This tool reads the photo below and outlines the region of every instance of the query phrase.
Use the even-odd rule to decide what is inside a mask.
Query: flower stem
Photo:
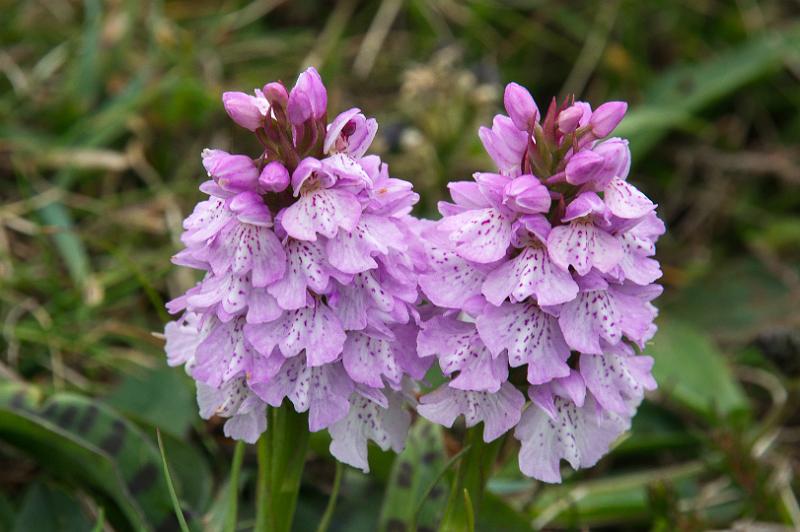
[[[483,492],[502,442],[502,437],[490,443],[484,442],[482,436],[482,427],[473,427],[468,429],[464,441],[464,447],[469,446],[461,460],[451,488],[444,516],[439,527],[440,532],[474,530],[474,516],[480,508]]]
[[[289,532],[291,528],[301,481],[309,435],[306,415],[297,413],[287,400],[281,407],[268,409],[269,422],[268,429],[260,438],[258,444],[258,463],[256,532]]]

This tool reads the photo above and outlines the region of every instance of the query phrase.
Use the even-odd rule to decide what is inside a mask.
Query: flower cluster
[[[344,112],[327,124],[327,92],[314,68],[303,72],[290,92],[279,82],[270,83],[250,95],[236,92],[223,94],[224,109],[237,124],[253,132],[264,150],[255,158],[214,149],[205,149],[201,159],[210,179],[199,187],[210,198],[199,203],[184,223],[183,248],[172,260],[177,264],[206,271],[202,281],[167,305],[170,312],[183,315],[165,327],[169,364],[183,364],[196,382],[201,416],[226,416],[225,435],[253,443],[266,428],[265,406],[279,406],[286,397],[298,412],[307,412],[310,431],[328,430],[332,436],[331,453],[342,461],[368,471],[367,440],[372,439],[383,448],[402,449],[411,417],[405,406],[414,381],[422,378],[430,363],[416,356],[418,288],[414,252],[410,248],[409,212],[418,198],[407,181],[390,178],[385,164],[375,155],[365,155],[375,135],[378,123],[354,108]]]
[[[626,181],[631,155],[624,138],[607,138],[627,111],[624,102],[607,102],[594,110],[585,102],[552,103],[543,118],[527,89],[512,83],[506,87],[504,101],[508,115],[496,115],[491,128],[481,128],[479,135],[499,172],[474,174],[474,181],[449,183],[453,203],[440,202],[441,221],[417,223],[414,229],[427,244],[428,269],[419,276],[419,285],[428,300],[441,309],[423,323],[418,339],[419,356],[437,358],[443,373],[451,378],[446,384],[420,399],[419,414],[448,427],[462,413],[468,426],[484,421],[483,440],[491,441],[515,426],[514,436],[520,441],[519,466],[525,474],[549,482],[560,482],[560,459],[565,459],[574,468],[593,466],[627,427],[645,392],[656,385],[650,373],[653,358],[639,354],[656,330],[653,321],[658,311],[650,302],[662,292],[654,282],[662,273],[654,258],[656,240],[665,230],[650,199]]]

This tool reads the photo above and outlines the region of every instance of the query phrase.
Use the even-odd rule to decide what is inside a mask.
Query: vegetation
[[[657,202],[668,229],[657,254],[665,271],[659,331],[650,349],[660,387],[643,405],[627,438],[593,470],[566,473],[563,485],[543,485],[520,475],[512,438],[502,446],[486,493],[474,514],[475,530],[608,529],[700,530],[759,522],[800,528],[798,491],[800,353],[800,8],[789,0],[593,1],[385,0],[328,2],[267,0],[251,1],[19,0],[3,7],[0,23],[0,472],[0,530],[181,530],[173,502],[179,504],[190,530],[250,530],[255,523],[256,446],[238,446],[223,436],[220,422],[199,420],[191,381],[179,370],[167,368],[159,333],[168,319],[163,303],[195,283],[190,271],[170,265],[183,218],[200,198],[200,150],[207,145],[227,149],[250,141],[226,117],[219,98],[223,90],[249,90],[275,78],[291,82],[303,66],[318,66],[337,110],[355,102],[382,124],[375,146],[395,175],[411,180],[424,199],[416,214],[433,217],[447,182],[491,166],[475,132],[500,108],[503,83],[513,80],[531,88],[535,97],[575,94],[590,102],[627,99],[632,108],[618,132],[632,140],[634,182]],[[405,451],[399,456],[370,449],[371,475],[349,468],[337,470],[324,437],[312,433],[294,529],[313,530],[329,507],[329,530],[431,530],[438,522],[462,447],[463,429],[446,433],[418,418]],[[336,505],[328,505],[333,490],[340,492]]]

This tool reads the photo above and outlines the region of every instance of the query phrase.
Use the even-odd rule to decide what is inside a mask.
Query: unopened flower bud
[[[611,133],[621,121],[625,114],[627,109],[627,103],[620,101],[613,101],[602,104],[594,111],[590,120],[590,124],[594,135],[599,138],[605,137]]]
[[[290,178],[288,171],[283,164],[277,161],[272,161],[264,167],[258,179],[258,182],[264,190],[271,192],[280,192],[284,190],[289,186]]]

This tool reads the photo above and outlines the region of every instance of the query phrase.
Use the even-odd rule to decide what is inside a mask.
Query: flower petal
[[[604,202],[612,214],[621,218],[630,219],[639,218],[654,210],[656,206],[651,200],[635,187],[619,177],[615,177],[604,187]]]
[[[482,292],[488,301],[497,307],[510,295],[513,302],[521,302],[530,296],[535,296],[540,305],[556,305],[572,300],[577,295],[578,287],[569,272],[557,266],[551,261],[546,249],[539,247],[525,247],[517,257],[505,263],[499,268],[489,273],[482,285]]]
[[[309,411],[309,430],[315,432],[328,427],[346,416],[350,408],[349,398],[353,390],[353,385],[339,362],[313,367],[306,365],[305,357],[300,356],[287,360],[273,380],[267,383],[253,385],[252,389],[265,401],[274,408],[280,406],[284,397],[288,397],[298,413]]]
[[[571,348],[586,354],[603,354],[600,342],[601,338],[612,345],[618,343],[622,336],[622,316],[615,297],[605,289],[581,291],[576,299],[563,305],[560,311],[558,320],[566,342]]]
[[[603,273],[611,271],[620,261],[622,257],[622,248],[617,239],[605,231],[597,227],[591,222],[582,218],[565,225],[554,227],[551,231],[548,238],[548,249],[552,261],[561,268],[566,270],[571,265],[579,275],[587,275],[593,266]]]
[[[385,408],[358,394],[353,394],[350,401],[351,405],[347,416],[334,424],[329,429],[332,440],[330,446],[330,453],[339,460],[347,464],[360,469],[365,473],[369,472],[367,449],[367,440],[372,440],[384,451],[391,449],[398,454],[404,447],[411,419],[409,412],[403,406],[403,402],[396,393],[389,393],[389,406]]]
[[[248,324],[245,328],[245,334],[249,342],[263,355],[269,355],[277,345],[281,352],[287,358],[294,357],[305,350],[309,366],[318,366],[333,361],[341,354],[346,336],[337,318],[325,304],[317,301],[314,306],[285,312],[280,319],[264,324]]]
[[[413,345],[409,346],[399,342],[393,342],[386,339],[375,337],[359,332],[349,332],[342,353],[342,359],[343,365],[349,376],[355,381],[376,388],[382,388],[384,384],[382,376],[386,377],[392,383],[399,384],[403,374],[398,358],[413,356]],[[411,353],[406,352],[411,349]]]
[[[286,245],[287,264],[284,277],[268,287],[268,292],[275,297],[281,307],[287,310],[292,310],[306,306],[308,296],[307,289],[310,288],[318,294],[324,293],[328,285],[330,274],[323,251],[319,244],[314,242],[306,242],[290,239]]]
[[[652,390],[656,388],[656,383],[651,374],[651,370],[654,362],[653,357],[643,356],[625,355],[620,353],[607,352],[602,355],[585,355],[580,358],[580,372],[588,388],[601,406],[608,411],[623,415],[632,416],[642,399],[646,390]]]
[[[509,364],[513,367],[528,364],[528,381],[534,384],[540,384],[558,377],[566,377],[569,373],[569,366],[565,363],[571,353],[563,338],[556,319],[543,311],[534,303],[522,304],[506,303],[499,307],[487,306],[484,312],[477,318],[477,329],[483,341],[495,356],[507,349]]]
[[[281,225],[290,236],[299,240],[316,241],[316,234],[319,233],[329,238],[333,238],[340,228],[351,232],[356,225],[361,213],[361,206],[357,198],[352,194],[343,190],[321,188],[301,195],[295,203],[284,210],[281,217]]]
[[[519,420],[525,399],[522,393],[509,383],[504,383],[498,392],[486,392],[457,390],[446,385],[420,398],[420,405],[416,408],[423,417],[447,427],[451,427],[458,415],[464,414],[467,427],[472,427],[482,420],[484,424],[483,439],[487,442],[494,440],[514,426]]]
[[[581,408],[571,401],[562,397],[554,397],[554,403],[556,418],[552,419],[545,410],[533,403],[524,413],[513,435],[522,443],[519,453],[519,466],[523,473],[542,481],[552,483],[561,483],[560,460],[565,458],[574,469],[592,467],[608,451],[609,447],[630,425],[629,418],[609,413],[599,408],[596,402],[590,396]]]
[[[164,334],[166,341],[165,347],[168,365],[173,366],[181,365],[187,362],[193,358],[198,345],[204,339],[200,332],[200,316],[192,312],[186,312],[180,319],[170,322],[166,325]]]
[[[366,214],[361,217],[353,232],[339,231],[335,238],[328,240],[326,247],[329,262],[332,266],[345,273],[356,273],[378,267],[372,255],[376,254],[387,254],[390,247],[397,250],[404,250],[405,246],[403,242],[404,236],[393,222],[389,218]]]
[[[504,257],[511,241],[511,223],[495,208],[486,208],[466,212],[445,218],[440,222],[442,230],[450,233],[449,239],[454,244],[454,249],[458,255],[465,259],[480,263],[491,263]]]
[[[249,370],[252,364],[252,358],[257,354],[243,334],[244,318],[240,317],[225,323],[218,323],[198,346],[195,357],[195,364],[191,371],[192,376],[197,380],[213,387],[218,387],[223,383]]]

